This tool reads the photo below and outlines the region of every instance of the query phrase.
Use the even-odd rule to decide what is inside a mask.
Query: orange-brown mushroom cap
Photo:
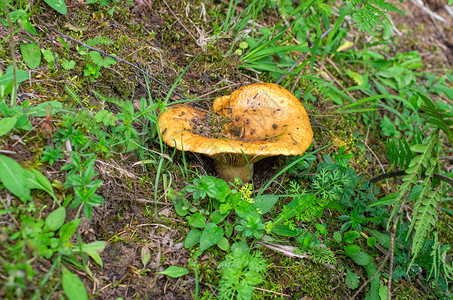
[[[279,155],[302,155],[310,145],[312,141],[313,134],[306,111],[300,101],[288,91],[282,87],[269,83],[257,83],[240,88],[230,95],[215,99],[213,105],[213,112],[221,116],[227,117],[230,122],[224,128],[224,134],[236,139],[226,139],[206,137],[193,133],[194,120],[205,117],[207,113],[203,111],[184,105],[176,105],[163,112],[159,118],[159,127],[161,131],[163,140],[169,145],[181,150],[205,154],[210,156],[220,163],[237,167],[247,166],[247,161],[251,164],[265,157]],[[228,134],[229,130],[234,133]]]

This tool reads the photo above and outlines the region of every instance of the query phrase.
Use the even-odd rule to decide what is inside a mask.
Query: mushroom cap
[[[163,140],[169,145],[181,150],[205,154],[229,164],[237,166],[255,162],[265,157],[279,155],[302,155],[312,142],[313,134],[306,111],[298,99],[287,90],[275,84],[267,83],[258,83],[242,87],[229,95],[215,99],[213,105],[213,112],[227,118],[228,122],[223,130],[236,139],[228,139],[205,137],[193,133],[194,119],[204,118],[209,113],[184,105],[176,105],[163,112],[159,118],[159,127],[161,131]]]

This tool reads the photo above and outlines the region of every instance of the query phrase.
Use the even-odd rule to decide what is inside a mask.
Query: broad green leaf
[[[209,189],[208,188],[207,193],[209,197],[217,199],[218,201],[222,203],[226,201],[226,199],[231,192],[231,190],[229,186],[224,180],[210,176],[206,176],[201,179],[209,185],[213,187]]]
[[[349,257],[356,263],[363,266],[367,265],[372,261],[370,256],[367,254],[361,251],[360,252],[353,254],[348,254]],[[353,246],[355,245],[351,245],[349,246]]]
[[[33,127],[29,119],[28,115],[24,114],[18,116],[16,124],[13,126],[17,129],[20,129],[29,131],[33,129]]]
[[[428,145],[426,144],[417,144],[410,147],[410,149],[411,151],[421,153],[425,152],[428,148]]]
[[[201,232],[199,229],[195,228],[192,228],[187,235],[185,240],[184,242],[184,246],[187,250],[188,249],[194,246],[200,242]]]
[[[101,252],[104,250],[107,243],[104,241],[97,241],[87,244],[82,244],[82,251],[89,255],[96,263],[102,267],[103,267],[103,263],[99,255],[99,252]],[[74,251],[80,250],[79,249],[79,248],[74,249]]]
[[[380,245],[388,249],[390,248],[390,244],[391,240],[389,235],[387,234],[382,233],[376,230],[369,230],[372,235],[376,238]]]
[[[94,63],[98,66],[102,66],[107,68],[116,63],[116,60],[110,57],[103,58],[100,53],[93,51],[92,50],[89,54]]]
[[[342,240],[342,236],[340,232],[339,231],[335,231],[337,232],[334,232],[333,236],[335,241],[338,243],[340,243]]]
[[[222,222],[228,215],[228,213],[221,213],[220,210],[215,210],[210,216],[211,221],[216,224],[218,224]]]
[[[182,198],[176,198],[174,201],[174,206],[176,213],[180,216],[185,216],[190,213],[188,202],[186,199]]]
[[[62,267],[62,283],[63,289],[65,293],[69,300],[87,300],[88,298],[86,290],[84,285],[80,278],[75,275],[68,270],[63,266]]]
[[[236,214],[241,218],[243,219],[247,219],[247,217],[251,215],[252,216],[255,218],[260,218],[261,216],[258,212],[256,208],[250,203],[246,201],[241,201],[237,207],[235,209]]]
[[[230,248],[230,246],[227,238],[225,237],[223,237],[217,244],[218,247],[222,250],[227,252]]]
[[[328,232],[326,228],[326,224],[322,224],[316,223],[315,226],[319,233],[323,234],[327,234]]]
[[[171,266],[165,270],[161,272],[157,272],[154,274],[162,274],[168,276],[172,278],[178,278],[183,276],[189,274],[189,270],[184,268],[173,266]]]
[[[67,8],[64,0],[44,0],[50,7],[54,9],[58,12],[64,15],[67,13]]]
[[[15,125],[17,121],[17,116],[12,116],[14,117],[9,117],[1,119],[0,122],[0,137],[8,133]]]
[[[355,289],[357,288],[359,283],[359,279],[358,275],[348,269],[346,269],[347,273],[346,272],[346,277],[345,282],[346,280],[346,285],[351,289]]]
[[[45,117],[49,114],[54,114],[61,111],[63,107],[63,104],[57,101],[49,101],[40,104],[34,107],[32,107],[28,108],[24,111],[29,115],[37,117]]]
[[[376,276],[375,274],[377,270],[373,263],[371,259],[370,260],[368,264],[364,266],[366,270],[368,278],[375,275],[375,277],[371,280],[370,285],[369,283],[370,287],[368,292],[366,295],[365,300],[378,300],[379,298],[379,292],[381,284],[379,279],[381,274],[379,271]]]
[[[349,255],[353,255],[359,253],[360,251],[360,247],[356,245],[352,244],[353,245],[348,245],[344,248],[345,252]]]
[[[31,170],[26,170],[26,172],[28,183],[30,189],[39,189],[45,191],[56,200],[57,200],[52,186],[48,179],[40,172],[37,170],[33,169],[30,171]]]
[[[353,243],[356,238],[360,237],[360,233],[356,231],[349,231],[344,234],[343,241],[350,243]]]
[[[22,25],[26,31],[30,33],[31,35],[36,36],[37,34],[37,32],[28,18],[20,18],[18,21],[18,23]]]
[[[16,161],[6,156],[0,154],[0,180],[7,189],[16,196],[20,198],[23,202],[30,198],[30,190],[28,187],[27,179],[25,171]]]
[[[145,246],[144,245],[141,249],[141,259],[144,269],[147,266],[151,258],[151,256],[149,248]]]
[[[274,234],[287,237],[294,237],[298,235],[299,233],[300,232],[296,229],[293,229],[288,226],[288,225],[281,224],[279,225],[274,227],[271,232]]]
[[[382,285],[382,283],[380,283],[379,292],[379,296],[381,300],[385,300],[388,299],[387,295],[388,291],[387,286]]]
[[[7,71],[4,75],[0,77],[0,86],[2,85],[6,85],[5,86],[12,82],[13,82],[14,74],[12,66],[7,67]],[[16,83],[18,84],[25,81],[29,79],[29,73],[26,71],[21,70],[17,70],[16,73]]]
[[[41,61],[41,52],[36,42],[31,43],[27,44],[22,44],[20,47],[22,56],[25,62],[30,69],[36,69],[39,65]]]
[[[206,224],[206,218],[203,216],[198,212],[195,213],[195,214],[186,217],[188,221],[188,222],[191,227],[204,228]]]
[[[201,235],[200,240],[200,250],[204,251],[205,250],[212,246],[217,244],[224,236],[224,231],[215,224],[213,223],[208,223],[205,227]]]
[[[50,231],[55,231],[61,227],[63,225],[66,218],[66,211],[64,207],[59,207],[48,215],[45,221],[45,228]]]
[[[67,59],[63,58],[62,63],[62,67],[66,70],[70,70],[74,68],[76,64],[77,63],[73,60],[68,61]]]
[[[280,196],[276,195],[261,195],[254,198],[254,202],[253,205],[257,210],[262,215],[270,211],[274,205],[275,205],[278,200]]]
[[[370,247],[374,247],[376,243],[376,239],[375,237],[371,237],[367,239],[367,245]]]
[[[60,241],[63,242],[64,242],[69,240],[76,230],[81,220],[82,219],[76,219],[63,225],[59,231]]]

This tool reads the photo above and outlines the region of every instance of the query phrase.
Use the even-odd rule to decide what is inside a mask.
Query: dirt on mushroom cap
[[[168,144],[182,150],[206,154],[212,156],[227,153],[233,154],[235,153],[263,157],[275,155],[299,155],[305,152],[311,143],[313,134],[306,111],[298,99],[285,89],[277,85],[268,83],[259,83],[243,87],[229,95],[218,98],[213,102],[213,113],[226,118],[232,122],[226,122],[224,130],[230,133],[235,139],[227,139],[208,137],[194,133],[194,120],[206,118],[206,112],[184,105],[178,105],[170,108],[159,117],[159,124],[163,139]],[[238,130],[239,127],[241,131],[240,136],[232,130]]]

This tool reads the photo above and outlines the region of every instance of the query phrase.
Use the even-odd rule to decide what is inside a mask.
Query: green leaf
[[[300,232],[296,229],[293,229],[289,226],[284,224],[280,224],[280,225],[274,227],[271,232],[274,234],[287,237],[293,237],[298,235],[299,233]]]
[[[12,66],[7,67],[7,71],[4,75],[0,77],[0,86],[3,85],[5,86],[12,82],[13,82],[14,74]],[[29,79],[29,74],[27,71],[17,70],[16,71],[16,83],[18,84],[25,81]]]
[[[157,272],[154,274],[162,274],[168,276],[172,278],[178,278],[183,276],[189,274],[189,270],[184,268],[174,266],[170,266],[165,270],[161,272]]]
[[[64,0],[44,0],[47,4],[58,12],[64,15],[67,13],[67,8]]]
[[[50,231],[55,231],[57,230],[63,225],[66,218],[66,211],[64,207],[59,207],[59,208],[51,212],[47,217],[45,221],[45,228]]]
[[[229,252],[230,246],[228,240],[226,237],[223,237],[217,244],[218,247],[222,250],[227,252],[228,250]]]
[[[360,251],[360,247],[356,245],[352,244],[353,245],[348,245],[344,248],[345,252],[349,255],[353,255],[359,253]]]
[[[76,230],[81,220],[82,219],[76,219],[63,225],[59,231],[60,240],[61,242],[65,242],[69,240]]]
[[[199,229],[195,228],[192,228],[187,235],[185,240],[184,242],[184,246],[187,250],[188,249],[194,246],[200,242],[201,232]]]
[[[425,152],[427,150],[428,146],[427,144],[417,144],[410,147],[410,149],[411,151],[421,153]]]
[[[376,238],[380,245],[388,249],[390,248],[390,244],[391,238],[390,240],[390,235],[382,233],[376,230],[370,230],[370,233]]]
[[[31,35],[35,36],[37,35],[37,31],[36,30],[31,23],[30,20],[21,18],[18,21],[18,23],[22,25],[26,31],[30,33]]]
[[[143,246],[141,250],[141,260],[144,268],[146,268],[146,267],[149,262],[151,258],[151,256],[149,248],[145,246]]]
[[[350,243],[353,243],[356,238],[360,237],[360,233],[356,231],[349,231],[344,234],[343,241]]]
[[[27,184],[27,179],[25,171],[16,161],[6,156],[0,154],[0,180],[7,189],[16,196],[20,198],[23,202],[30,198],[30,190]]]
[[[191,227],[204,228],[206,224],[206,218],[203,216],[198,212],[195,213],[195,214],[186,217],[188,221],[188,222]]]
[[[235,211],[238,216],[243,219],[247,219],[249,217],[247,216],[252,216],[255,218],[260,218],[261,216],[253,205],[247,201],[241,201],[237,207],[235,207]]]
[[[370,247],[374,247],[376,243],[376,241],[377,241],[375,237],[371,237],[367,239],[367,245]]]
[[[345,282],[346,280],[346,285],[351,289],[355,289],[357,288],[359,283],[359,279],[358,275],[354,273],[348,269],[346,269],[347,273],[346,272],[346,277]]]
[[[99,66],[107,68],[116,63],[116,60],[113,58],[107,56],[105,59],[102,57],[100,53],[93,51],[92,50],[89,54],[93,61],[97,66]]]
[[[339,231],[335,231],[337,232],[334,232],[333,236],[335,241],[338,243],[340,243],[342,240],[342,236],[340,232]]]
[[[32,69],[36,69],[39,65],[41,61],[41,52],[36,42],[32,42],[34,43],[26,44],[22,44],[20,47],[22,56],[25,62],[31,70]]]
[[[323,234],[327,234],[328,232],[326,228],[326,224],[322,224],[316,223],[315,226],[319,233]]]
[[[190,213],[188,202],[186,199],[182,198],[176,198],[174,201],[174,206],[176,213],[180,216],[185,216]]]
[[[52,186],[48,179],[40,172],[37,170],[33,169],[30,171],[31,170],[26,170],[28,185],[30,189],[39,189],[45,191],[57,201],[57,199]]]
[[[201,180],[208,184],[208,186],[213,187],[209,189],[208,188],[207,193],[209,197],[217,199],[219,202],[224,203],[231,192],[231,190],[229,186],[224,180],[210,176],[206,176]]]
[[[17,121],[17,116],[12,116],[14,117],[9,117],[1,119],[0,122],[0,136],[2,136],[8,133],[15,125]]]
[[[387,295],[388,291],[387,286],[382,285],[382,283],[380,283],[379,292],[379,297],[381,300],[385,300],[388,299]]]
[[[218,224],[222,222],[226,217],[229,214],[227,213],[221,213],[220,210],[215,210],[210,216],[211,221],[216,224]]]
[[[72,60],[68,61],[67,59],[63,58],[62,63],[62,67],[66,70],[70,70],[74,68],[76,63],[74,60]]]
[[[17,119],[17,121],[15,125],[13,126],[17,129],[20,129],[29,131],[33,129],[33,127],[29,119],[28,115],[24,114],[21,114]]]
[[[75,275],[68,270],[63,266],[62,267],[62,283],[63,289],[65,293],[69,300],[83,300],[88,299],[87,293],[84,285],[80,278]]]
[[[83,252],[89,255],[96,263],[102,267],[103,267],[103,263],[99,255],[99,252],[101,252],[104,250],[107,243],[104,241],[97,241],[87,244],[82,244],[82,252]],[[79,250],[78,249],[77,247],[74,251],[75,251]]]
[[[224,231],[215,224],[213,223],[208,223],[205,227],[201,235],[200,240],[200,250],[204,251],[212,246],[217,244],[224,236]]]
[[[275,205],[279,198],[279,196],[277,195],[261,195],[254,198],[254,202],[253,205],[257,210],[262,215],[270,211],[274,205]]]
[[[367,265],[372,261],[371,257],[367,254],[361,251],[360,252],[353,254],[348,254],[349,257],[356,263],[363,266]],[[349,246],[353,246],[355,245],[351,245]]]
[[[61,111],[63,107],[63,103],[56,101],[49,101],[40,104],[34,107],[32,107],[28,108],[24,111],[29,115],[37,117],[45,117],[49,114],[54,114]]]

